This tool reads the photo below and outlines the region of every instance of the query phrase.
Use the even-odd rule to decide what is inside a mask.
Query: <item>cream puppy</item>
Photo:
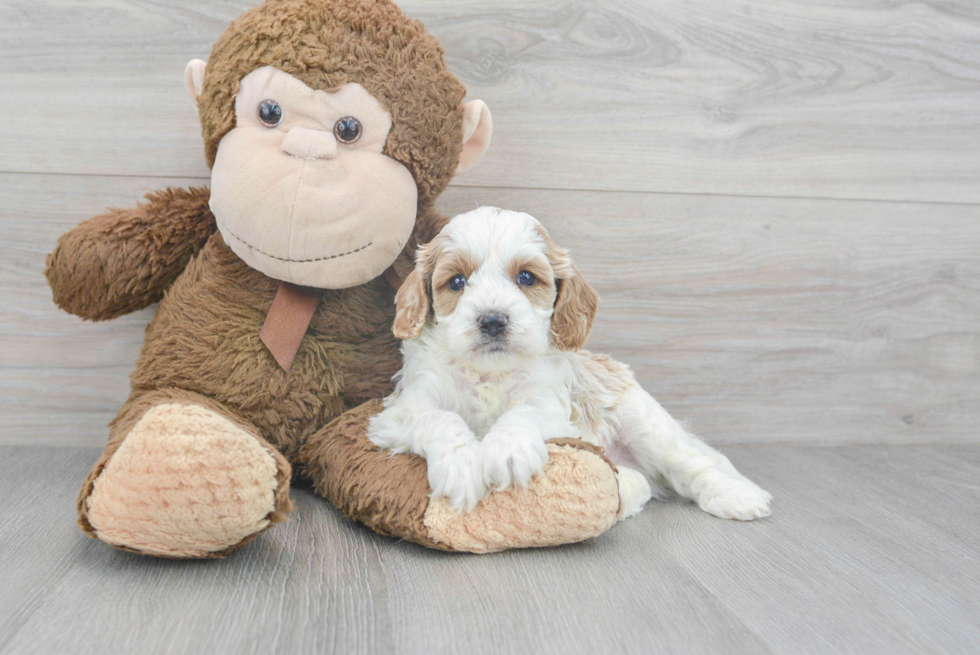
[[[446,496],[455,510],[470,510],[488,493],[515,485],[523,488],[547,461],[546,440],[572,436],[602,446],[618,467],[624,517],[638,512],[652,495],[662,495],[666,486],[695,501],[705,511],[718,517],[748,520],[769,515],[770,494],[740,474],[726,457],[687,432],[638,384],[628,366],[581,349],[591,329],[599,298],[578,272],[566,251],[556,245],[542,226],[528,214],[484,207],[455,217],[431,243],[419,250],[417,265],[398,292],[394,334],[403,341],[404,368],[395,376],[395,392],[385,400],[385,410],[371,420],[368,436],[376,445],[397,452],[411,452],[426,458],[433,496]]]

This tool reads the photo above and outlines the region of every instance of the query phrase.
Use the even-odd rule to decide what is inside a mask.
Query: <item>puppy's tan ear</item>
[[[414,339],[420,335],[427,320],[430,309],[429,280],[432,274],[439,246],[439,235],[435,239],[419,250],[415,268],[400,286],[396,296],[396,313],[392,330],[397,339]]]
[[[552,322],[552,336],[557,347],[562,350],[572,351],[581,349],[591,332],[598,305],[599,297],[597,293],[584,279],[575,266],[571,264],[571,275],[563,279],[557,279],[558,292]]]
[[[543,226],[538,225],[537,230],[545,245],[545,252],[554,273],[557,293],[552,320],[551,336],[555,346],[562,350],[572,351],[581,349],[590,334],[598,306],[599,297],[597,293],[584,279],[574,264],[568,252],[556,244]]]
[[[397,339],[410,339],[417,338],[421,333],[428,315],[430,304],[426,281],[418,266],[408,276],[398,290],[395,301],[397,308],[392,330]]]

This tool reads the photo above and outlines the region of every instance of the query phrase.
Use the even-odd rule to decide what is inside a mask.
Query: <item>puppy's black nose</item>
[[[489,312],[478,318],[478,324],[482,333],[487,336],[492,337],[498,337],[505,331],[508,323],[508,317],[504,314],[493,312]]]

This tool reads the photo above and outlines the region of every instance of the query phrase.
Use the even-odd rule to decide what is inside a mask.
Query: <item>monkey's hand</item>
[[[113,209],[86,221],[60,237],[54,250],[47,258],[46,276],[52,289],[54,302],[64,310],[90,320],[106,320],[143,308],[159,300],[190,260],[205,244],[215,230],[215,220],[208,207],[210,191],[206,188],[168,189],[146,194],[146,202],[129,209]]]

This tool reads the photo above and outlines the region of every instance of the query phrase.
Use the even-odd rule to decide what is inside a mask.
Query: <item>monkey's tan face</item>
[[[380,275],[399,255],[411,235],[417,212],[417,186],[407,167],[382,153],[392,122],[389,114],[367,90],[353,82],[332,93],[314,90],[287,73],[267,66],[243,77],[236,100],[236,126],[221,139],[212,172],[210,205],[226,243],[249,265],[271,277],[301,285],[322,288],[342,288],[360,285]]]

